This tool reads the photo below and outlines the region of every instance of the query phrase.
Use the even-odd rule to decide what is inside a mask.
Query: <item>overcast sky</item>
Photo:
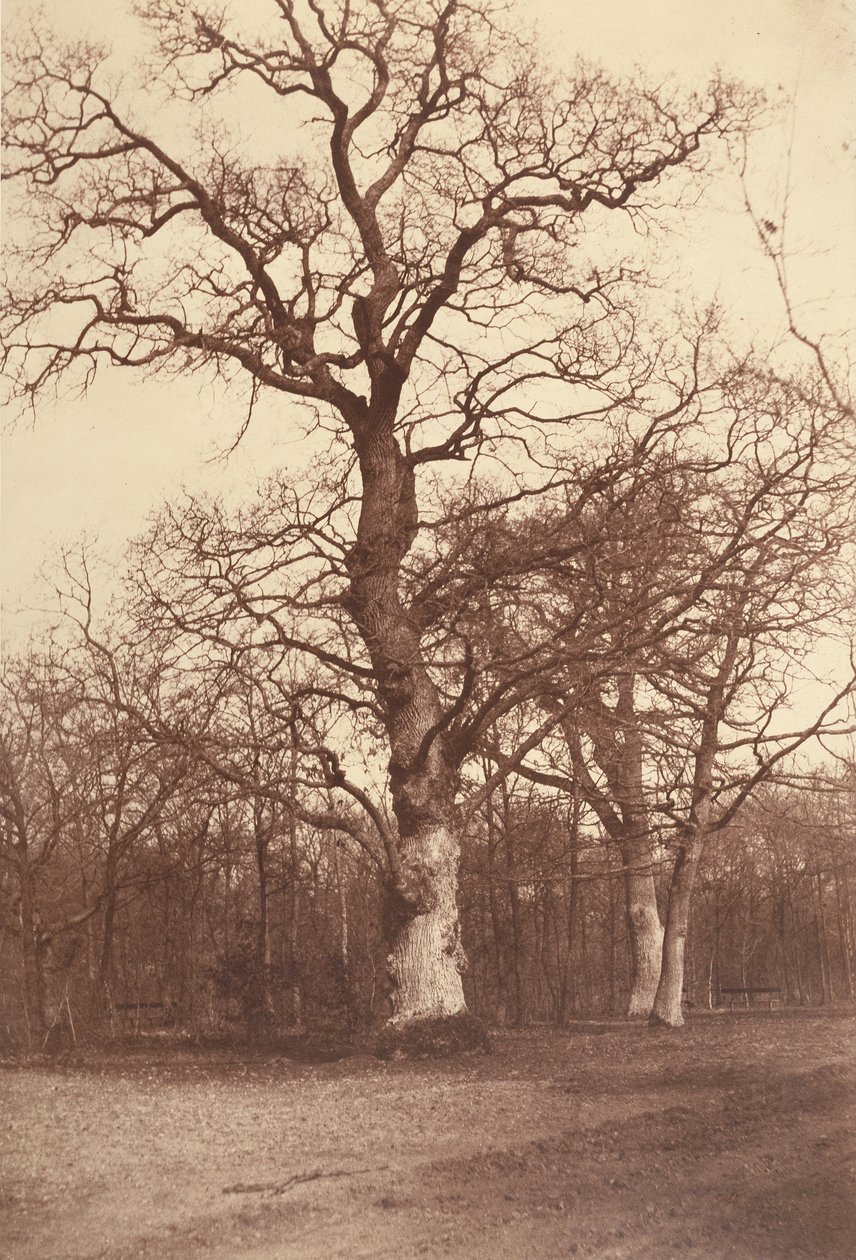
[[[839,333],[852,317],[856,270],[856,137],[856,67],[853,5],[836,0],[601,0],[516,0],[520,23],[536,21],[544,41],[557,57],[581,55],[621,72],[638,66],[653,78],[669,73],[700,86],[719,65],[726,74],[764,86],[775,100],[793,99],[793,110],[754,145],[755,185],[765,212],[776,213],[770,189],[790,183],[791,213],[789,228],[795,290],[813,330]],[[272,412],[261,412],[238,451],[227,460],[217,459],[237,430],[234,409],[194,385],[139,383],[117,372],[104,373],[88,398],[43,406],[34,427],[20,425],[4,436],[2,476],[2,563],[5,642],[12,644],[36,622],[26,609],[41,602],[37,571],[63,545],[72,545],[84,532],[116,547],[141,529],[148,514],[182,487],[235,490],[294,458],[294,449]],[[735,184],[711,190],[705,221],[687,228],[686,256],[700,289],[718,290],[734,314],[743,312],[749,324],[775,324],[778,315],[770,278],[753,249],[751,230],[740,214]],[[133,27],[119,2],[106,6],[68,0],[52,7],[64,29],[128,43]],[[4,0],[6,24],[35,7],[29,0]]]

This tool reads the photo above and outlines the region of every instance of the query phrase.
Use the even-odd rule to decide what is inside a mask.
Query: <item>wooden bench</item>
[[[735,998],[744,997],[747,1008],[752,1005],[756,997],[767,998],[768,1009],[772,1009],[774,999],[779,999],[781,990],[777,987],[765,987],[720,987],[720,993],[723,998],[727,997],[730,1011],[734,1011]]]
[[[171,1026],[175,1019],[175,1009],[172,1003],[140,1001],[131,1002],[115,1002],[115,1008],[120,1018],[133,1024],[135,1029],[165,1027]]]

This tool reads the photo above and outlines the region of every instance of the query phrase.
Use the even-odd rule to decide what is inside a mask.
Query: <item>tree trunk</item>
[[[803,974],[802,955],[800,947],[802,929],[797,912],[791,876],[787,864],[784,869],[785,885],[791,922],[791,939],[793,943],[793,951],[794,969],[798,999],[801,1006],[806,1005],[806,995]]]
[[[461,977],[464,963],[456,898],[460,841],[455,805],[455,773],[447,751],[440,696],[422,658],[419,625],[401,602],[399,587],[401,564],[415,537],[417,518],[414,472],[402,454],[393,435],[392,420],[397,399],[394,389],[375,415],[354,418],[363,490],[357,540],[346,559],[351,581],[347,606],[368,649],[383,710],[390,751],[390,788],[398,832],[390,857],[385,927],[390,948],[388,959],[392,1009],[389,1027],[392,1033],[429,1020],[445,1020],[467,1014]]]
[[[19,871],[21,946],[22,954],[23,988],[28,1035],[31,1047],[40,1049],[46,1033],[45,993],[43,953],[39,937],[40,928],[38,911],[35,906],[30,871],[24,864],[25,857]]]
[[[582,976],[582,1005],[579,1004],[580,988],[577,988],[578,1009],[589,1013],[592,1008],[592,979],[589,963],[588,934],[585,901],[586,899],[582,883],[578,877],[577,882],[578,899],[578,918],[580,929],[580,968]]]
[[[105,895],[101,921],[101,941],[92,1008],[92,1020],[97,1024],[109,1019],[112,1032],[115,1019],[114,950],[115,921],[117,905],[115,862],[109,856],[104,881]]]
[[[270,988],[271,957],[268,894],[268,845],[274,822],[272,817],[269,828],[264,825],[263,804],[259,797],[253,800],[253,819],[254,841],[258,882],[258,917],[253,962],[253,972],[248,1023],[248,1029],[251,1039],[266,1039],[270,1034],[273,1021],[273,1012]]]
[[[572,723],[564,722],[563,728],[575,767],[575,777],[582,785],[610,840],[618,846],[622,858],[631,971],[627,1016],[648,1016],[651,1012],[660,976],[663,930],[658,911],[652,863],[652,843],[645,797],[644,744],[638,722],[635,699],[636,677],[631,670],[618,676],[618,696],[611,722],[601,716],[591,721],[590,735],[598,762],[609,786],[611,803],[595,783],[585,766],[576,729]]]
[[[637,719],[635,698],[636,680],[632,671],[619,676],[616,716],[621,724],[621,740],[614,774],[615,792],[622,823],[619,845],[623,862],[626,906],[631,958],[631,987],[627,1010],[628,1016],[648,1016],[652,1010],[660,977],[662,955],[663,931],[658,910],[653,870],[653,853],[644,788],[644,746]]]
[[[511,835],[512,824],[510,819],[507,799],[505,799],[504,820],[503,818],[506,853],[506,864],[512,935],[515,990],[515,1012],[514,1025],[521,1028],[526,1024],[528,1017],[525,981],[526,952],[521,919],[520,900],[516,856]]]
[[[466,1010],[461,977],[463,966],[456,895],[460,848],[457,834],[453,826],[436,825],[409,837],[401,847],[402,866],[419,886],[418,910],[414,913],[407,903],[395,916],[387,916],[391,945],[388,965],[392,988],[392,1025],[401,1025],[414,1020],[443,1018],[460,1014]],[[394,891],[392,897],[396,909],[402,902]]]
[[[684,957],[693,887],[696,873],[709,829],[712,806],[713,771],[718,747],[718,732],[725,705],[725,688],[735,666],[740,639],[738,631],[732,627],[725,642],[723,656],[716,674],[708,689],[694,765],[691,804],[687,823],[680,834],[681,842],[670,881],[668,910],[663,945],[662,972],[650,1020],[653,1026],[681,1027],[683,1023],[682,1007],[684,976]]]
[[[780,982],[786,1001],[791,1001],[796,988],[793,982],[788,949],[787,916],[787,905],[783,879],[777,877],[774,882],[773,893],[775,909],[775,920],[778,951],[780,959]]]
[[[852,1003],[854,999],[853,971],[851,958],[852,954],[852,944],[851,921],[847,895],[846,872],[843,881],[840,877],[840,868],[836,866],[835,875],[836,893],[838,916],[840,952],[848,1000]]]
[[[663,944],[662,967],[660,979],[649,1023],[655,1026],[681,1027],[684,1023],[682,1009],[685,947],[693,885],[703,843],[697,835],[686,841],[679,851],[670,882],[668,908]]]
[[[493,803],[493,792],[486,800],[488,895],[493,951],[492,949],[496,988],[495,1016],[499,1023],[504,1024],[506,1019],[505,971],[502,956],[504,935],[502,931],[496,883],[495,861],[496,857],[497,837]],[[490,770],[485,770],[487,776]]]
[[[819,869],[814,876],[816,883],[816,914],[815,919],[821,986],[821,1005],[831,1005],[834,1001],[834,994],[832,986],[831,968],[824,899],[824,891],[822,879],[822,873]]]
[[[719,1006],[721,1001],[721,982],[719,957],[720,941],[719,894],[718,887],[714,884],[713,929],[713,942],[711,956],[708,989],[708,1010]]]
[[[347,1014],[347,1021],[349,1026],[353,1025],[354,1010],[351,980],[350,945],[350,933],[346,882],[343,876],[341,857],[338,844],[334,844],[333,852],[334,870],[340,926],[339,949],[339,959],[343,1001]]]
[[[574,969],[575,941],[577,933],[579,902],[579,840],[580,794],[578,785],[575,780],[570,819],[570,851],[565,894],[567,907],[564,961],[561,973],[558,1021],[562,1027],[576,1008],[576,979]]]
[[[660,919],[651,864],[650,842],[646,839],[640,847],[623,847],[621,851],[624,870],[625,897],[631,960],[631,987],[627,1011],[628,1017],[649,1016],[652,1010],[660,978],[664,932]]]

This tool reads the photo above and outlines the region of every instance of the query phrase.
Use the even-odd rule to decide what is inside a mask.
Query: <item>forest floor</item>
[[[856,1018],[853,1012],[778,1012],[693,1016],[684,1030],[668,1033],[614,1020],[496,1034],[493,1054],[469,1054],[452,1061],[382,1061],[362,1056],[326,1063],[297,1062],[280,1054],[150,1047],[71,1063],[6,1064],[0,1076],[0,1255],[9,1260],[322,1260],[334,1257],[591,1258],[598,1260],[659,1260],[671,1256],[713,1260],[852,1260],[856,1253]]]

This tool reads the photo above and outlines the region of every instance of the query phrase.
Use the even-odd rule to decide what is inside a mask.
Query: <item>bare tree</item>
[[[649,686],[664,700],[659,726],[660,814],[675,830],[664,838],[674,852],[660,983],[651,1022],[680,1026],[685,942],[695,875],[707,837],[730,822],[756,789],[785,765],[796,752],[818,736],[846,733],[850,729],[846,701],[856,686],[853,659],[834,685],[828,684],[808,715],[792,711],[792,693],[796,679],[811,677],[811,657],[829,636],[847,641],[852,578],[846,558],[852,531],[853,487],[848,468],[837,461],[842,415],[826,391],[807,379],[783,382],[761,375],[760,392],[741,384],[733,400],[738,409],[748,405],[753,416],[752,460],[746,462],[738,478],[725,480],[704,517],[708,544],[718,548],[728,539],[721,576],[699,599],[690,616],[659,658],[659,669],[646,675]]]
[[[445,735],[448,715],[424,659],[419,615],[402,597],[400,570],[419,530],[417,475],[435,462],[465,458],[505,437],[515,464],[544,430],[562,432],[579,417],[596,419],[634,391],[633,322],[621,308],[630,273],[596,250],[612,214],[645,215],[672,168],[697,170],[704,141],[745,124],[754,104],[718,82],[695,98],[613,81],[585,66],[556,83],[538,66],[524,43],[503,31],[488,6],[433,1],[299,4],[272,0],[266,30],[241,29],[226,16],[172,0],[152,0],[143,10],[156,41],[157,65],[145,67],[150,116],[143,122],[125,85],[115,86],[92,48],[60,49],[38,32],[21,46],[7,96],[7,166],[23,183],[34,223],[4,315],[5,361],[28,403],[58,383],[85,387],[102,364],[183,374],[206,368],[241,390],[250,412],[262,389],[304,409],[310,422],[332,426],[349,444],[358,473],[356,526],[341,558],[345,604],[368,660],[358,668],[375,685],[388,747],[396,855],[388,890],[394,1025],[465,1013],[456,893],[455,769]],[[227,133],[229,114],[268,108],[305,138],[261,163]],[[186,107],[193,135],[177,126],[171,140],[154,124],[154,92]]]
[[[46,953],[49,938],[48,909],[44,904],[43,876],[79,806],[79,793],[74,789],[83,769],[79,751],[65,733],[67,700],[54,685],[49,666],[34,655],[27,659],[7,662],[2,681],[4,716],[0,734],[0,854],[4,887],[9,881],[13,890],[10,902],[16,924],[4,923],[4,929],[15,934],[19,943],[24,1022],[29,1045],[39,1050],[47,1030]]]

